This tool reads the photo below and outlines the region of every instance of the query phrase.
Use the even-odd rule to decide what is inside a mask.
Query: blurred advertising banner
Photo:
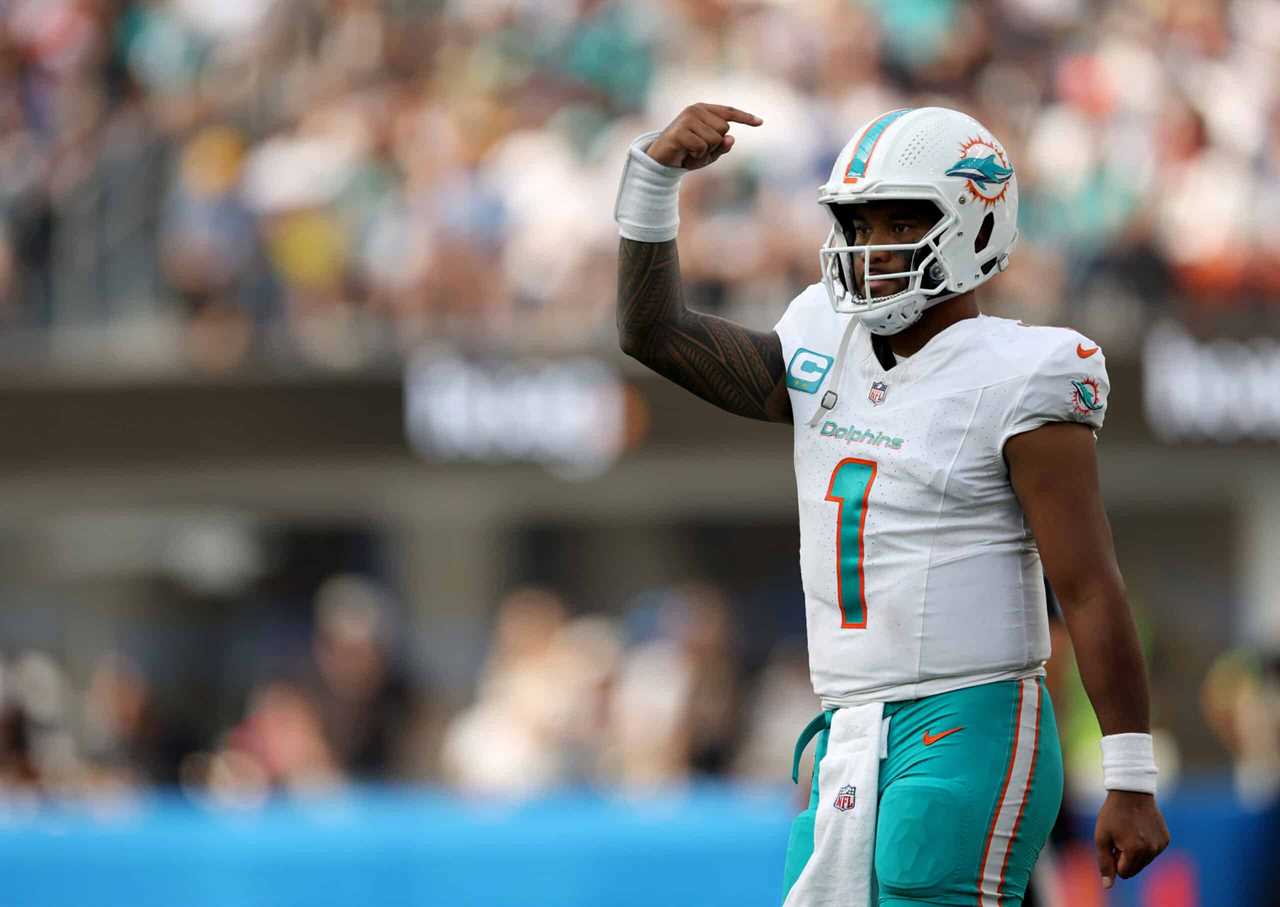
[[[1170,322],[1157,326],[1147,335],[1142,354],[1145,420],[1156,439],[1169,443],[1192,441],[1227,444],[1239,441],[1280,441],[1280,340],[1270,337],[1200,340]]]
[[[600,359],[578,356],[552,360],[471,358],[452,353],[421,353],[408,364],[404,383],[405,429],[410,447],[429,460],[464,460],[488,462],[535,462],[566,476],[599,474],[613,464],[628,442],[628,394],[616,370]]]

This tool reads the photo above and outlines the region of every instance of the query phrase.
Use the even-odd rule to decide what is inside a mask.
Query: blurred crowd
[[[257,807],[274,798],[325,795],[364,783],[425,783],[480,797],[522,798],[565,789],[621,790],[639,795],[715,778],[782,786],[789,781],[794,740],[820,707],[811,687],[803,638],[747,641],[725,590],[701,580],[651,589],[617,615],[576,609],[550,587],[520,586],[505,595],[488,618],[486,648],[460,692],[446,692],[414,670],[390,592],[366,576],[339,573],[320,584],[297,657],[269,659],[214,653],[194,686],[168,690],[154,677],[155,650],[135,657],[105,646],[81,666],[64,652],[0,650],[0,814],[72,799],[110,805],[152,789],[179,789],[191,799],[237,809]],[[1235,649],[1219,657],[1201,685],[1201,715],[1230,760],[1240,803],[1268,803],[1280,792],[1280,659]],[[1101,790],[1097,725],[1072,662],[1071,646],[1060,621],[1053,622],[1055,655],[1048,668],[1072,792],[1085,795]],[[1163,790],[1178,786],[1177,741],[1157,726]],[[291,649],[268,631],[258,631],[271,650]],[[811,771],[812,751],[801,764],[801,780]]]
[[[662,590],[620,622],[600,615],[569,616],[561,599],[546,590],[524,589],[511,595],[500,610],[489,656],[474,701],[449,725],[443,743],[442,766],[445,779],[459,789],[477,792],[531,792],[572,784],[600,785],[640,791],[681,784],[692,778],[728,777],[777,782],[786,776],[795,734],[819,709],[809,681],[804,646],[795,642],[780,644],[762,667],[746,672],[725,596],[712,585],[694,584]]]
[[[761,662],[744,659],[723,592],[702,582],[656,590],[623,616],[573,612],[561,597],[545,587],[519,587],[507,595],[494,612],[487,654],[471,679],[473,687],[454,703],[409,672],[386,591],[365,577],[339,574],[320,586],[303,655],[258,672],[240,667],[252,681],[235,690],[241,678],[215,659],[210,695],[165,696],[143,660],[106,649],[82,672],[48,651],[0,652],[0,813],[57,800],[118,801],[152,788],[179,788],[190,797],[235,808],[252,808],[275,796],[323,795],[356,783],[426,782],[477,795],[526,796],[557,789],[586,787],[652,790],[715,776],[779,783],[787,778],[795,735],[819,709],[809,681],[803,641],[783,642]],[[225,722],[206,720],[228,696],[234,703]]]
[[[251,361],[354,369],[392,360],[429,338],[538,347],[611,346],[616,235],[610,211],[625,145],[698,99],[733,103],[765,118],[717,167],[685,183],[680,250],[693,304],[768,327],[797,289],[817,279],[817,248],[827,229],[813,195],[839,149],[861,122],[890,107],[938,103],[969,110],[1005,140],[1020,177],[1023,240],[1010,272],[991,286],[990,309],[1046,322],[1070,321],[1114,348],[1134,341],[1151,319],[1167,314],[1209,331],[1246,331],[1276,320],[1280,248],[1280,5],[1270,0],[986,0],[826,0],[806,4],[759,0],[670,0],[643,4],[576,0],[0,0],[0,338],[7,360],[229,370]]]
[[[113,800],[152,788],[182,788],[186,793],[234,806],[254,806],[276,792],[294,794],[329,791],[348,783],[420,776],[430,765],[411,765],[433,718],[421,684],[411,681],[393,647],[391,615],[385,591],[365,577],[341,574],[328,579],[317,592],[305,643],[295,652],[264,626],[258,642],[290,653],[282,659],[245,659],[242,652],[208,652],[196,667],[193,685],[170,688],[155,678],[156,650],[125,653],[104,644],[87,663],[42,650],[0,652],[0,802],[12,807],[61,799]]]

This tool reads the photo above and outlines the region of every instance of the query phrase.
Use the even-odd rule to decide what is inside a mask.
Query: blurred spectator
[[[612,711],[612,721],[608,738],[609,779],[628,787],[645,788],[682,783],[693,775],[726,774],[737,744],[740,707],[739,667],[735,660],[728,609],[718,588],[699,584],[671,589],[657,609],[657,635],[630,650],[621,666]]]
[[[85,760],[91,767],[94,786],[132,788],[153,785],[169,785],[177,782],[179,762],[193,744],[184,731],[182,719],[160,711],[143,668],[133,660],[113,651],[98,658],[84,694],[81,724],[82,746]]]
[[[1204,680],[1201,692],[1201,707],[1206,723],[1232,756],[1236,791],[1242,802],[1260,805],[1270,802],[1280,791],[1280,659],[1242,650],[1233,650],[1222,654],[1214,663]]]
[[[564,783],[568,776],[566,756],[557,743],[557,724],[563,695],[556,685],[556,639],[568,621],[565,605],[553,592],[526,587],[512,592],[499,606],[489,655],[479,677],[476,702],[453,720],[446,732],[442,757],[445,779],[465,791],[481,793],[531,793]]]
[[[67,678],[60,665],[46,652],[28,651],[9,662],[0,662],[0,799],[37,800],[46,797],[81,793],[82,765],[75,745],[71,709],[73,702]]]
[[[608,618],[590,615],[570,619],[564,603],[550,591],[528,588],[516,590],[500,605],[490,655],[479,680],[476,703],[457,716],[447,732],[443,754],[446,779],[466,790],[481,793],[532,793],[563,785],[611,783],[641,789],[681,783],[696,775],[728,775],[738,739],[740,665],[735,660],[728,610],[717,588],[692,585],[664,592],[659,608],[637,612],[634,623],[653,618],[653,632],[632,648],[624,649],[619,631]]]
[[[309,685],[329,743],[341,768],[357,780],[391,777],[407,772],[402,752],[403,740],[415,717],[413,692],[389,653],[389,611],[381,590],[368,580],[351,574],[328,579],[317,593],[314,637],[312,648],[316,674]]]
[[[259,687],[251,695],[246,718],[228,733],[224,748],[213,757],[206,782],[216,797],[252,802],[275,790],[299,794],[327,791],[345,781],[337,757],[328,744],[317,705],[302,689],[288,682],[272,681]]]
[[[821,710],[821,704],[814,692],[809,672],[808,652],[803,640],[787,640],[776,645],[756,679],[745,721],[742,746],[735,763],[735,775],[758,782],[775,784],[788,778],[796,738],[800,732]],[[809,793],[808,779],[812,773],[813,748],[807,748],[803,757],[796,794],[797,800],[807,804]]]
[[[337,574],[326,579],[316,592],[309,649],[299,666],[278,665],[250,691],[243,720],[229,731],[212,754],[195,754],[185,763],[182,781],[192,790],[209,790],[216,799],[233,804],[253,805],[272,793],[309,794],[353,783],[421,778],[433,766],[419,764],[422,734],[431,735],[431,698],[408,681],[393,650],[393,611],[385,591],[372,580],[355,574]]]
[[[31,750],[29,719],[23,710],[15,703],[6,702],[0,710],[0,799],[7,801],[17,792],[32,791],[38,787],[39,776]]]
[[[214,370],[237,364],[247,351],[252,325],[239,300],[255,254],[253,218],[238,193],[245,150],[243,136],[231,127],[212,124],[196,133],[182,149],[177,175],[162,213],[160,245],[162,267],[171,286],[188,304],[191,320],[192,360]]]
[[[588,615],[572,619],[558,636],[557,647],[564,693],[561,703],[561,740],[569,756],[569,778],[575,782],[598,781],[602,775],[619,668],[624,656],[623,640],[615,621],[604,616]]]

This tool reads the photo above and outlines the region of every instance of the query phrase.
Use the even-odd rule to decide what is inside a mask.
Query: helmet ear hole
[[[977,234],[974,241],[974,251],[975,255],[980,253],[988,246],[994,227],[994,213],[988,212],[985,217]]]

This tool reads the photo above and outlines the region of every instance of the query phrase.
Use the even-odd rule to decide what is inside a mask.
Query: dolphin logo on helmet
[[[1013,168],[1001,166],[996,160],[996,155],[993,153],[981,158],[971,157],[963,158],[946,171],[946,175],[969,179],[978,184],[981,188],[986,189],[988,183],[1006,184],[1013,175]]]

